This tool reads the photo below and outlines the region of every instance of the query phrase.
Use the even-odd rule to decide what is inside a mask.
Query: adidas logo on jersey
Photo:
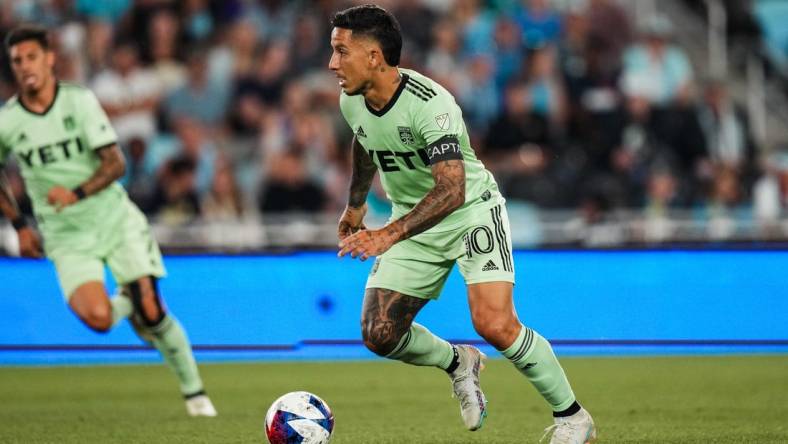
[[[499,270],[499,269],[492,260],[490,260],[483,266],[482,271],[495,271]]]
[[[356,132],[356,136],[361,137],[367,137],[362,127],[360,126],[359,126]]]

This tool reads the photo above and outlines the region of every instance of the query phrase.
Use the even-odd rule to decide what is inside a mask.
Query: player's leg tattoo
[[[389,355],[397,346],[402,338],[408,331],[416,315],[426,304],[428,300],[410,296],[391,290],[379,288],[371,288],[366,290],[363,304],[361,324],[363,341],[367,348],[378,355],[383,356]]]

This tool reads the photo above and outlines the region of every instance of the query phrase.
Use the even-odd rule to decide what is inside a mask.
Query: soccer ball
[[[298,391],[285,394],[273,402],[266,415],[265,430],[268,441],[272,444],[329,444],[334,425],[334,417],[328,405],[319,397],[311,393],[303,391]]]

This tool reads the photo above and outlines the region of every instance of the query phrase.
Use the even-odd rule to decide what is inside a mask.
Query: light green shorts
[[[491,207],[483,206],[477,211],[471,212],[473,216],[468,219],[466,224],[449,231],[439,232],[428,231],[395,244],[392,248],[376,259],[367,281],[366,288],[382,288],[399,292],[410,296],[428,299],[437,299],[455,263],[458,263],[466,284],[503,281],[515,283],[509,220],[505,207],[502,203]]]
[[[124,285],[145,276],[162,277],[166,274],[158,245],[151,235],[150,228],[144,215],[132,202],[125,201],[121,204],[127,207],[126,216],[113,223],[96,224],[89,230],[59,232],[54,235],[45,236],[47,256],[54,263],[64,297],[68,300],[76,289],[83,284],[92,281],[104,282],[104,266],[107,265],[118,285]]]

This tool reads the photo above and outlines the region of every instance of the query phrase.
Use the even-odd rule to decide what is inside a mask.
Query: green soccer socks
[[[571,406],[575,401],[575,397],[563,370],[553,352],[551,345],[540,334],[523,325],[517,338],[511,346],[501,353],[510,360],[520,372],[524,374],[550,405],[555,412],[563,411]]]
[[[455,356],[454,349],[450,343],[436,336],[427,329],[419,324],[414,322],[409,329],[403,336],[393,351],[386,355],[387,358],[398,360],[410,364],[420,366],[434,366],[446,370],[451,364]]]
[[[120,321],[130,316],[133,311],[133,305],[130,299],[122,294],[118,294],[110,299],[112,314],[112,327],[116,326]]]
[[[182,326],[174,316],[168,314],[158,325],[149,328],[153,338],[151,343],[158,349],[166,363],[176,375],[179,381],[182,394],[190,395],[203,391],[203,385],[192,351],[190,342]]]

